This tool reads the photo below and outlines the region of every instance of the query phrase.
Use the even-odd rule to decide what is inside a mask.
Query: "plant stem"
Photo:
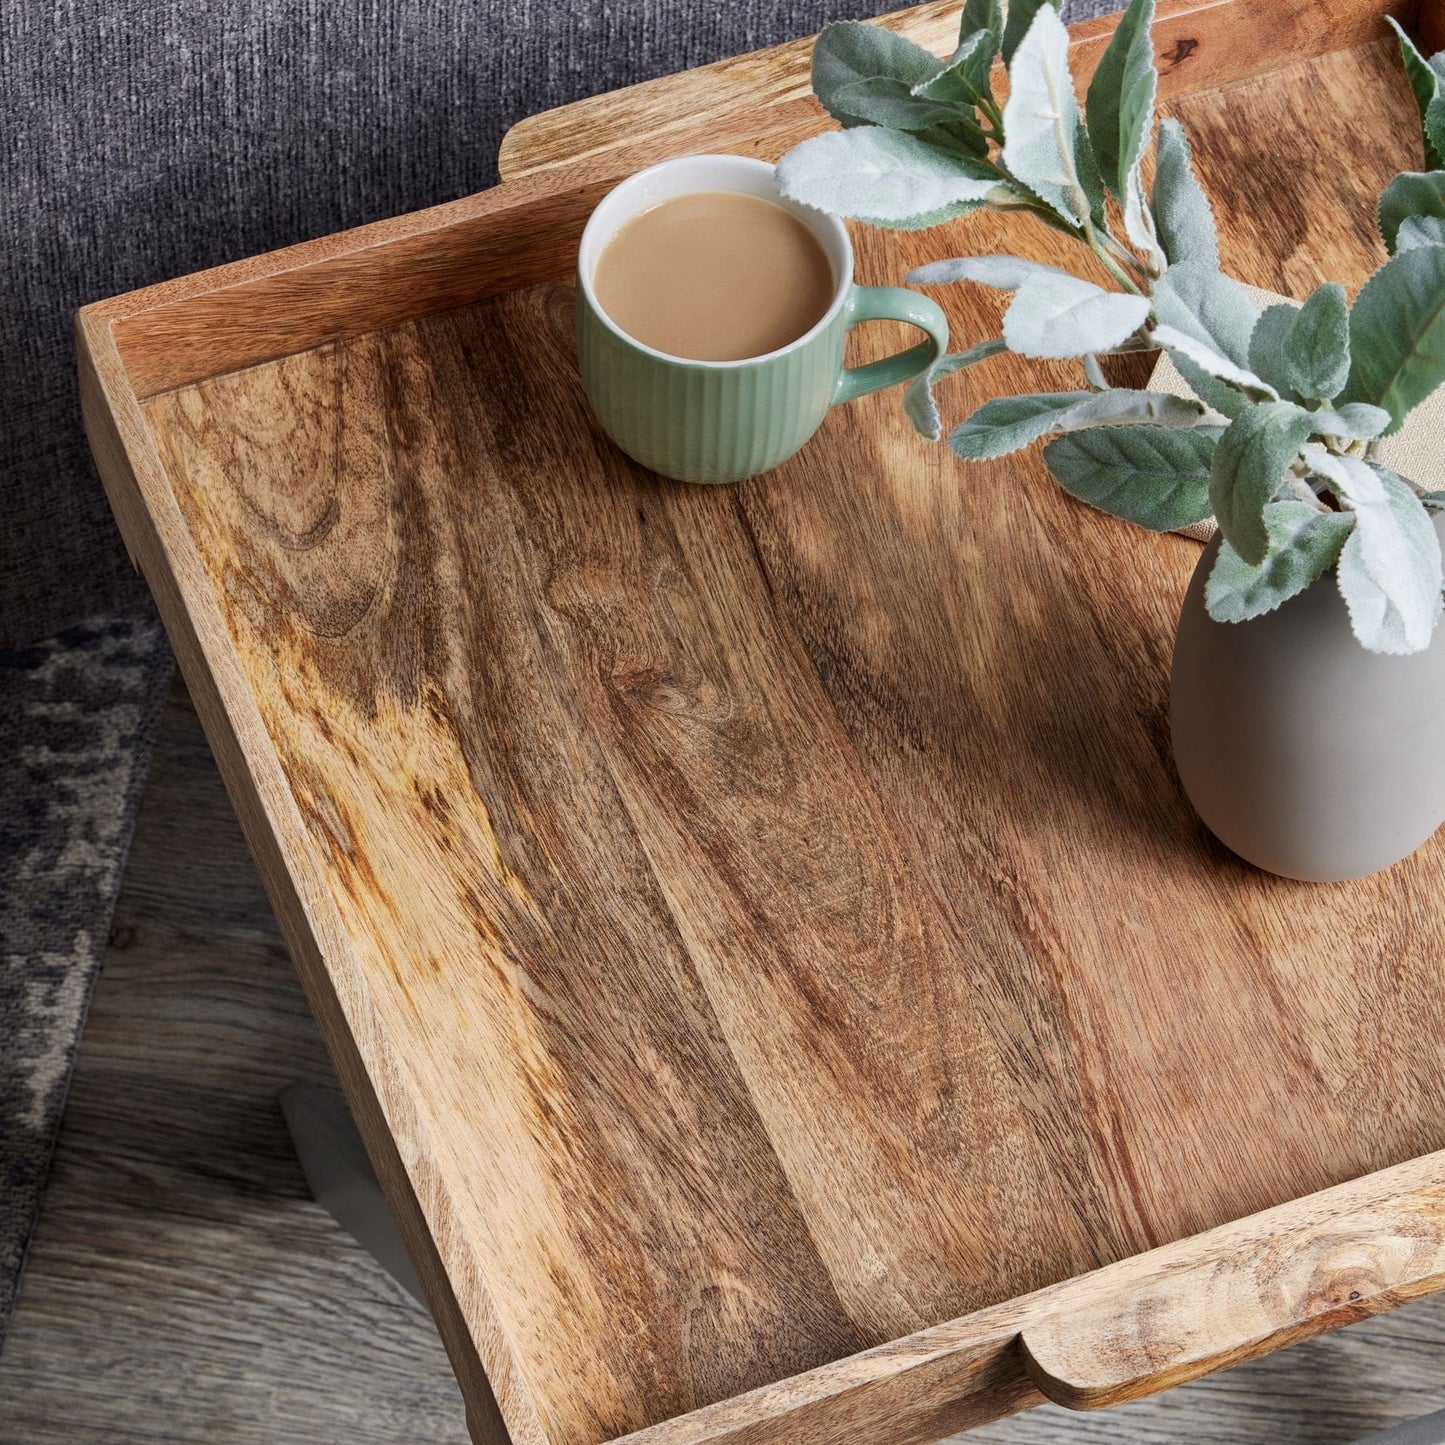
[[[1144,294],[1141,290],[1109,253],[1094,226],[1091,218],[1086,215],[1083,224],[1086,243],[1110,273],[1126,291],[1136,295]]]
[[[1138,261],[1106,232],[1101,237],[1088,212],[1086,203],[1080,208],[1084,213],[1081,235],[1078,227],[1066,221],[1044,202],[1035,200],[1005,165],[997,159],[989,163],[1003,182],[1015,189],[1020,198],[1017,205],[1001,206],[991,201],[988,208],[996,210],[1028,210],[1051,227],[1077,239],[1082,239],[1124,290],[1136,295],[1146,294],[1109,254],[1111,250],[1135,269],[1140,281],[1147,279]]]
[[[1104,244],[1119,262],[1128,267],[1138,280],[1148,288],[1151,281],[1155,279],[1141,260],[1107,233],[1102,238]]]

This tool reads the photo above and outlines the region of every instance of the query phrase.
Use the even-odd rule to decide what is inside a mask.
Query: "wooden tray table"
[[[649,158],[707,148],[775,155],[824,122],[802,90],[806,48],[794,45],[533,120],[508,138],[505,183],[486,194],[85,307],[78,321],[86,425],[127,544],[153,589],[320,1023],[462,1383],[476,1440],[524,1445],[752,1445],[926,1441],[1047,1399],[1086,1408],[1132,1398],[1438,1289],[1445,1274],[1445,906],[1440,838],[1386,875],[1321,887],[1263,876],[1213,844],[1178,791],[1163,718],[1174,617],[1197,549],[1074,505],[1031,454],[971,468],[912,434],[894,393],[834,411],[812,445],[773,475],[730,489],[667,484],[629,464],[594,428],[573,366],[571,272],[581,224],[610,183]],[[1378,2],[1223,0],[1168,8],[1155,31],[1171,110],[1187,124],[1219,212],[1227,264],[1247,281],[1300,295],[1327,275],[1356,285],[1380,258],[1370,210],[1388,176],[1417,162],[1417,121]],[[1052,258],[1050,233],[991,216],[924,233],[856,232],[861,281],[890,284],[924,257],[1005,249]],[[1076,385],[1069,367],[1003,356],[948,383],[951,416],[992,394]],[[995,332],[997,298],[960,286],[939,291],[959,346]],[[956,7],[934,5],[887,21],[947,50]],[[1109,25],[1090,21],[1075,41],[1097,55]]]

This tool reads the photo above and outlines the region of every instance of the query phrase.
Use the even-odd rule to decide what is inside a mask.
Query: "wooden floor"
[[[89,1021],[45,1209],[0,1369],[0,1445],[52,1442],[265,1442],[277,1445],[464,1442],[460,1398],[429,1318],[308,1199],[274,1097],[290,1081],[328,1082],[329,1067],[188,699],[178,690],[167,712],[108,956]],[[1051,1407],[973,1433],[979,1445],[1198,1441],[1330,1445],[1445,1406],[1445,1295],[1146,1402],[1098,1415],[1071,1415]]]

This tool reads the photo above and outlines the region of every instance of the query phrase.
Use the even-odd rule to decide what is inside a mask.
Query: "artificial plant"
[[[1445,502],[1382,465],[1377,448],[1445,378],[1445,53],[1428,62],[1400,30],[1405,66],[1422,115],[1426,170],[1397,176],[1380,197],[1378,221],[1389,256],[1349,305],[1343,285],[1328,281],[1304,301],[1259,308],[1247,288],[1221,270],[1215,222],[1178,121],[1159,122],[1153,181],[1146,194],[1142,164],[1154,137],[1157,80],[1150,36],[1154,0],[1131,0],[1091,80],[1081,114],[1069,69],[1067,32],[1053,0],[966,0],[957,50],[946,61],[879,26],[846,22],[825,29],[813,50],[812,82],[820,102],[844,128],[806,140],[778,164],[779,188],[794,200],[873,225],[917,230],[981,209],[1026,213],[1090,250],[1112,286],[1009,255],[941,259],[908,275],[917,284],[969,281],[1013,293],[999,337],[942,357],[908,389],[904,403],[917,429],[936,440],[942,430],[932,386],[941,378],[1005,350],[1033,358],[1078,358],[1083,370],[1080,390],[991,399],[949,433],[949,446],[969,461],[1000,457],[1048,436],[1043,457],[1056,481],[1080,500],[1157,531],[1216,517],[1224,538],[1205,593],[1211,616],[1241,622],[1271,611],[1333,568],[1357,639],[1377,653],[1414,653],[1429,645],[1441,607],[1441,549],[1429,514]],[[1198,399],[1109,386],[1098,357],[1163,349]],[[996,100],[990,76],[1000,57],[1008,73],[1007,98]]]

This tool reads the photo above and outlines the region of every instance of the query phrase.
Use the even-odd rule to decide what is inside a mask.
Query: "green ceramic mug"
[[[792,456],[818,429],[830,407],[913,378],[946,350],[948,334],[947,318],[932,300],[903,288],[859,286],[853,283],[853,252],[846,228],[835,218],[787,200],[778,193],[771,163],[730,155],[697,155],[666,161],[634,174],[602,199],[586,225],[579,248],[577,295],[578,346],[584,387],[603,430],[632,458],[661,475],[691,482],[733,482],[765,472]],[[804,335],[782,349],[740,361],[711,362],[677,358],[633,340],[609,319],[596,299],[592,279],[603,248],[622,225],[638,213],[673,197],[705,191],[732,191],[765,198],[785,207],[808,226],[824,248],[834,274],[835,294],[826,315]],[[843,367],[845,339],[852,326],[875,318],[907,322],[924,331],[928,339],[906,351],[862,367]]]

